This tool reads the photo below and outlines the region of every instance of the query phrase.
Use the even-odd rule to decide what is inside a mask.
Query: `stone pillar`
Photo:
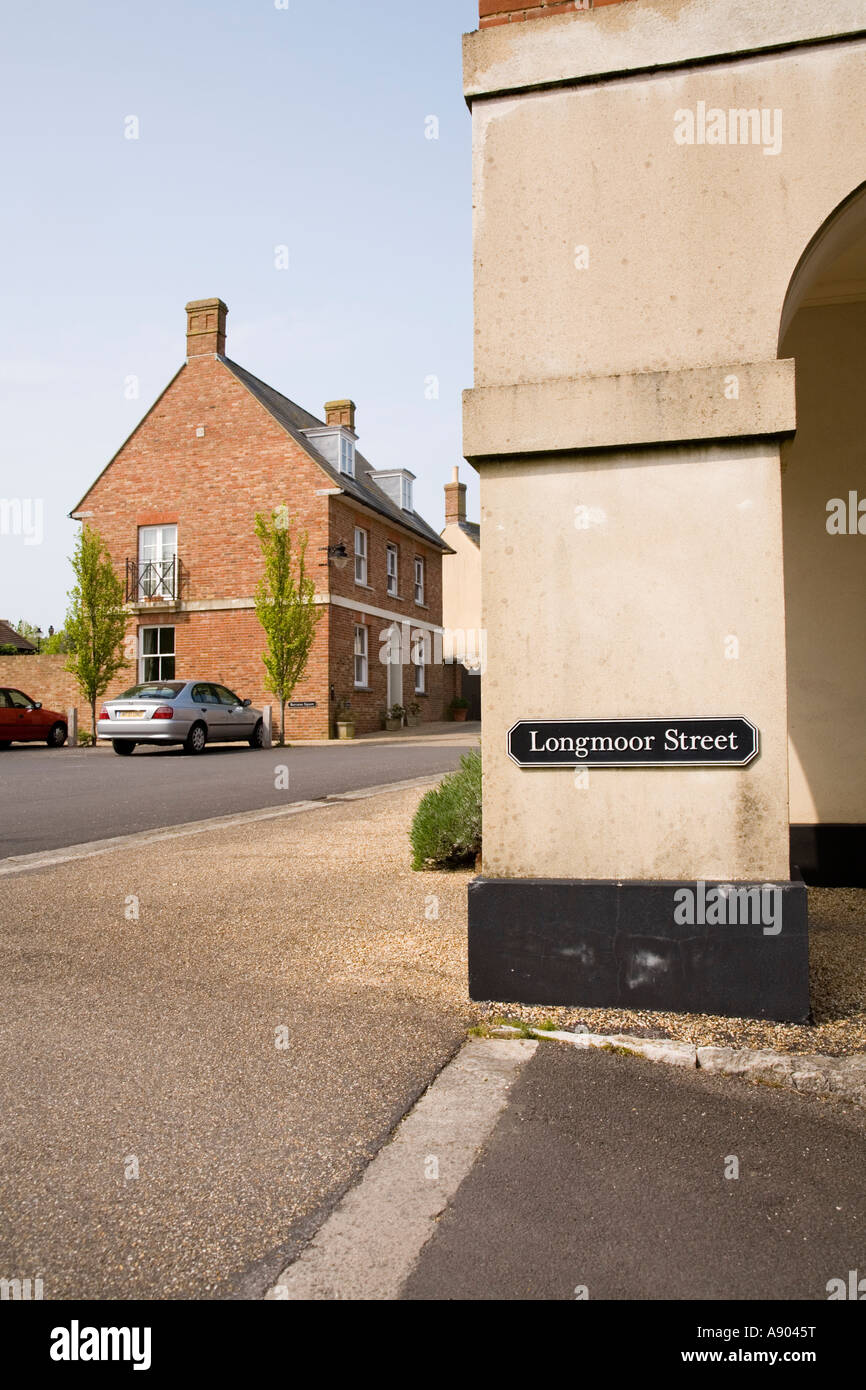
[[[263,707],[263,747],[270,749],[273,745],[272,720],[273,722],[273,708],[270,704]]]
[[[470,886],[470,986],[472,997],[543,1004],[608,1005],[803,1019],[809,1012],[806,894],[789,867],[787,708],[780,448],[796,429],[794,362],[777,358],[781,310],[799,259],[821,222],[863,177],[845,144],[829,146],[810,118],[815,90],[837,94],[839,127],[855,122],[862,153],[864,122],[846,95],[862,57],[862,13],[847,0],[833,17],[767,0],[744,32],[725,8],[693,0],[633,2],[553,14],[485,7],[490,23],[465,40],[465,89],[473,114],[475,205],[475,384],[464,400],[464,453],[480,471],[483,623],[489,638],[483,695],[484,875]],[[563,754],[562,765],[521,766],[508,732],[521,720],[578,734],[589,721],[659,721],[662,757],[631,761]],[[665,730],[739,718],[758,729],[758,754],[742,764],[667,756]]]

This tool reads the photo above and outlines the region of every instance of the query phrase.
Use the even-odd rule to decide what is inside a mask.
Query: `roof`
[[[458,524],[461,531],[469,537],[476,546],[480,548],[480,524],[463,521]]]
[[[22,654],[36,653],[37,647],[19,634],[6,620],[0,620],[0,646],[7,645],[15,645]]]
[[[356,472],[354,477],[338,472],[302,431],[326,426],[326,422],[314,416],[228,358],[220,355],[219,359],[285,430],[304,449],[343,492],[384,517],[412,531],[429,544],[447,553],[451,549],[416,511],[409,512],[398,507],[376,483],[371,476],[373,466],[356,450]]]

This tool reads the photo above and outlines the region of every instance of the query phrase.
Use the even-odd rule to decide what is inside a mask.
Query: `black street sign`
[[[590,767],[745,766],[755,758],[759,750],[759,732],[751,722],[741,717],[719,718],[578,720],[519,720],[509,731],[507,738],[508,756],[521,767]]]

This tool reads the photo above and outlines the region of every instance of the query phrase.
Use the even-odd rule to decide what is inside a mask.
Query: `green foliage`
[[[482,827],[482,781],[480,752],[474,751],[462,757],[460,769],[446,777],[439,786],[426,793],[418,806],[410,832],[414,870],[432,867],[454,867],[473,863],[481,849]]]
[[[315,604],[315,584],[306,567],[307,533],[299,531],[293,544],[288,508],[284,505],[277,508],[269,518],[260,513],[256,515],[255,528],[265,562],[265,570],[255,596],[256,613],[267,638],[267,650],[262,654],[266,672],[266,686],[280,702],[280,744],[285,743],[285,706],[305,670],[315,634],[315,627],[325,611]]]
[[[7,644],[0,644],[0,655],[18,655],[18,648],[13,644],[9,643]]]
[[[125,667],[124,644],[126,632],[123,583],[114,570],[109,552],[98,532],[84,524],[78,537],[71,561],[76,582],[69,594],[70,606],[64,627],[69,652],[64,668],[72,673],[91,709],[92,731],[96,736],[96,703],[113,679]]]
[[[23,637],[37,647],[41,654],[67,654],[70,649],[64,631],[56,632],[43,637],[38,626],[21,619],[15,626],[15,630]]]

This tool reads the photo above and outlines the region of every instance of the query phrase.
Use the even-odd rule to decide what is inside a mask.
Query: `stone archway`
[[[866,884],[866,774],[863,756],[866,737],[866,391],[866,191],[864,184],[829,217],[807,247],[794,273],[782,315],[778,355],[796,362],[797,432],[781,449],[787,644],[791,840],[793,861],[811,884]]]

